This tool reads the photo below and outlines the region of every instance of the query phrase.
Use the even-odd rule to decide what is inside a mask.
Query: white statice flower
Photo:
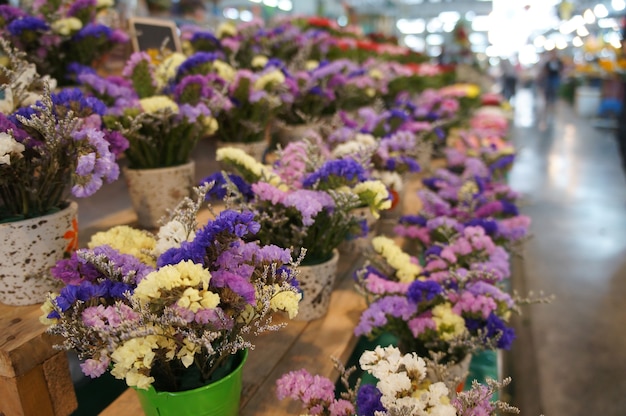
[[[377,382],[376,386],[382,394],[381,402],[382,400],[384,405],[385,398],[394,401],[398,398],[404,396],[410,392],[412,388],[411,380],[405,372],[399,372],[388,374]]]
[[[404,182],[400,174],[394,171],[376,170],[372,172],[372,177],[379,180],[385,184],[389,189],[393,189],[397,192],[401,192],[404,186]]]
[[[411,379],[420,382],[426,377],[427,373],[425,360],[417,355],[416,353],[409,353],[401,357],[400,361],[400,365],[404,367]]]
[[[173,220],[161,226],[157,235],[156,247],[154,248],[156,258],[171,248],[175,248],[180,247],[181,243],[185,241],[192,241],[195,237],[195,230],[188,230],[181,221]]]
[[[24,145],[16,141],[11,134],[4,132],[0,132],[0,165],[4,164],[9,165],[11,164],[11,155],[18,155],[20,158],[25,149]]]
[[[83,26],[81,20],[75,17],[70,17],[66,18],[57,20],[51,24],[52,31],[56,33],[63,36],[67,36],[80,30]]]

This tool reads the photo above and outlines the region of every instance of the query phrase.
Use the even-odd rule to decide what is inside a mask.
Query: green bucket
[[[195,389],[177,392],[158,392],[151,386],[148,390],[136,389],[142,407],[146,416],[235,416],[239,414],[243,367],[247,359],[248,351],[243,350],[237,353],[240,362],[232,372],[219,380]]]

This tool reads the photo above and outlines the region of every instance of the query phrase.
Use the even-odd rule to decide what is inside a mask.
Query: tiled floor
[[[576,117],[575,109],[561,102],[544,124],[534,116],[544,113],[540,107],[533,112],[533,96],[531,90],[521,90],[517,97],[513,138],[519,153],[510,178],[511,187],[523,194],[523,212],[532,218],[532,237],[526,244],[523,261],[516,261],[514,287],[524,290],[543,291],[556,297],[550,305],[534,305],[527,307],[519,322],[520,338],[513,351],[506,355],[514,378],[514,400],[524,415],[569,416],[626,416],[626,242],[626,177],[621,167],[614,131],[596,127],[593,120]]]

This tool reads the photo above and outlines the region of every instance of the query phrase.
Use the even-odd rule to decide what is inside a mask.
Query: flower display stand
[[[0,366],[0,415],[23,416],[68,416],[77,408],[77,402],[69,370],[66,353],[52,348],[55,341],[51,336],[45,333],[45,327],[39,321],[39,317],[42,313],[39,305],[21,306],[11,306],[0,304]]]

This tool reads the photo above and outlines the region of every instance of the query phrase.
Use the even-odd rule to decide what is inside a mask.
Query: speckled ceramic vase
[[[185,164],[166,168],[146,169],[134,169],[124,168],[123,171],[132,205],[137,216],[138,225],[143,228],[150,229],[156,229],[161,225],[159,221],[167,214],[168,209],[174,209],[183,198],[190,195],[191,190],[194,185],[195,171],[195,163],[192,161]]]
[[[71,254],[78,246],[78,227],[77,216],[78,206],[77,202],[71,202],[68,207],[60,211],[47,215],[20,221],[0,224],[0,303],[17,306],[38,304],[44,302],[48,293],[57,290],[61,285],[59,281],[51,277],[49,270],[58,261]]]
[[[295,319],[301,321],[310,321],[325,316],[328,310],[331,295],[336,278],[339,255],[339,250],[334,250],[332,258],[325,262],[314,265],[298,266],[299,274],[297,278],[302,294],[302,298],[299,304],[298,314]]]

